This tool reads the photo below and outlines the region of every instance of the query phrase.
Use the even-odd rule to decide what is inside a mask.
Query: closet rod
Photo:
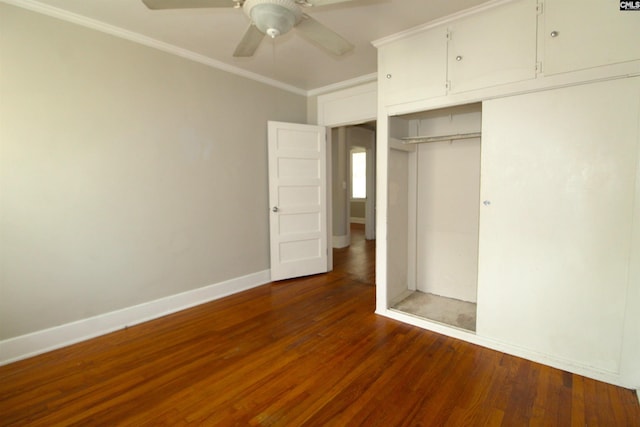
[[[474,132],[468,133],[446,135],[429,137],[428,136],[406,137],[400,138],[404,144],[408,144],[427,143],[445,141],[449,141],[465,139],[477,138],[481,137],[481,132]]]

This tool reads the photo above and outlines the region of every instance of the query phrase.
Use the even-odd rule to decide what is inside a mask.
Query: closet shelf
[[[428,143],[444,141],[449,141],[465,139],[480,138],[481,136],[481,132],[474,132],[470,133],[466,133],[446,135],[436,136],[428,136],[406,137],[401,138],[403,144],[409,144]]]

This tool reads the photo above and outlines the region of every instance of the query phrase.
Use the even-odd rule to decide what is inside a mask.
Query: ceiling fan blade
[[[141,0],[148,8],[153,10],[162,9],[171,9],[194,8],[209,8],[228,7],[232,7],[239,2],[232,0]]]
[[[259,46],[261,42],[264,37],[264,33],[263,33],[255,26],[256,25],[252,23],[246,31],[242,39],[236,48],[233,54],[234,57],[249,57],[253,55]]]
[[[302,35],[318,44],[325,49],[337,55],[341,55],[353,49],[353,45],[338,34],[309,16],[305,14],[300,22],[295,27]]]
[[[352,0],[304,0],[303,6],[305,3],[312,6],[321,6],[338,3],[347,2]]]

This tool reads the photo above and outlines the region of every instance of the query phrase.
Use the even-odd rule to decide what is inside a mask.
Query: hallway
[[[337,249],[333,249],[334,261],[334,270],[332,273],[357,281],[374,286],[375,284],[375,240],[365,240],[364,224],[351,224],[351,243],[348,247]]]

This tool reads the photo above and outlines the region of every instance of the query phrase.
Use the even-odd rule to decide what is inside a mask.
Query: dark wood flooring
[[[268,425],[291,426],[581,426],[640,426],[640,406],[633,392],[426,331],[374,315],[374,243],[363,240],[361,230],[355,229],[351,248],[335,251],[335,272],[269,284],[197,307],[46,354],[0,367],[0,425],[155,426],[159,425],[248,426]]]

